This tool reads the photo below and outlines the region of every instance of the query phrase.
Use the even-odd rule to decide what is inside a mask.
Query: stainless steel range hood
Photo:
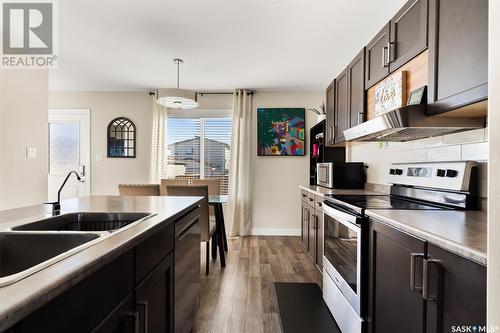
[[[426,105],[409,105],[391,111],[376,117],[361,124],[344,131],[346,141],[392,141],[399,142],[408,141],[437,136],[485,127],[485,119],[481,117],[450,117],[436,116],[430,117],[426,115]]]

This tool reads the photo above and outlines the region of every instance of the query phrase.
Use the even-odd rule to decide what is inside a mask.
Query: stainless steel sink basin
[[[95,233],[69,233],[47,232],[0,232],[0,287],[13,283],[31,274],[71,255],[87,247],[86,245],[100,237],[100,235]]]
[[[88,212],[84,213],[70,213],[19,226],[11,230],[26,231],[108,231],[112,231],[123,227],[151,215],[150,213],[121,213]]]

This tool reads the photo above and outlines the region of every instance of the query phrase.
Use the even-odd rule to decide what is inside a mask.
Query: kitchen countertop
[[[326,194],[343,195],[379,195],[388,193],[388,187],[384,186],[379,186],[375,187],[370,184],[366,184],[365,189],[332,189],[319,186],[312,185],[308,186],[300,186],[300,189],[308,191],[316,195],[323,196]]]
[[[479,211],[440,211],[418,210],[371,210],[367,209],[365,213],[369,216],[374,218],[427,241],[442,248],[484,265],[487,265],[487,214]]]
[[[10,285],[0,288],[0,332],[11,326],[55,297],[79,282],[120,255],[124,253],[161,228],[172,222],[198,205],[202,197],[172,197],[168,196],[148,197],[91,196],[82,198],[69,199],[62,202],[61,214],[72,212],[149,212],[157,214],[120,232],[115,232],[109,237],[77,253]],[[0,231],[6,231],[16,226],[40,220],[51,216],[46,205],[37,205],[24,208],[0,211]]]

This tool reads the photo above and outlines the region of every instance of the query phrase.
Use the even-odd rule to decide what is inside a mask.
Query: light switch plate
[[[26,150],[26,156],[28,159],[32,159],[36,158],[36,148],[32,147],[27,147]]]
[[[95,158],[97,162],[99,162],[103,160],[103,155],[101,154],[96,154]]]

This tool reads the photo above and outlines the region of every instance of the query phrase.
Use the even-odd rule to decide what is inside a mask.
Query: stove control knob
[[[403,174],[403,170],[401,169],[395,169],[396,176],[397,175],[402,175]]]
[[[438,169],[437,172],[437,176],[440,177],[445,177],[446,173],[446,170],[442,169]]]
[[[447,169],[446,173],[446,177],[448,177],[452,178],[457,176],[458,175],[458,171],[450,169]]]
[[[396,174],[396,170],[395,169],[391,169],[390,168],[389,173],[392,175]]]

